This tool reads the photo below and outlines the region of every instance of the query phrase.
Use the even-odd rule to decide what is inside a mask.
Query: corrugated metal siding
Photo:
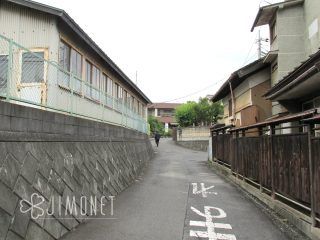
[[[20,12],[20,8],[15,7],[11,4],[9,4],[6,2],[1,1],[0,4],[0,28],[1,34],[9,38],[11,38],[17,41],[19,38]]]
[[[33,10],[27,8],[19,7],[10,3],[5,2],[1,2],[0,9],[0,28],[1,34],[9,38],[12,38],[14,41],[27,48],[45,48],[49,49],[49,57],[51,61],[58,61],[58,49],[59,35],[55,18],[46,14],[41,13],[37,11]]]

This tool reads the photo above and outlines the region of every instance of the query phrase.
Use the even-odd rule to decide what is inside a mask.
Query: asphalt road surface
[[[74,231],[65,236],[63,240],[145,240],[175,240],[180,239],[184,240],[195,239],[224,240],[286,240],[286,237],[261,210],[234,187],[213,173],[207,166],[207,153],[190,150],[176,146],[171,140],[161,139],[159,148],[155,147],[156,155],[144,172],[134,184],[114,199],[114,215],[109,219],[103,219],[91,220],[81,225]]]

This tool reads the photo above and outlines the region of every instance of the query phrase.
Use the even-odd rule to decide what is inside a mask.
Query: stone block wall
[[[129,186],[153,156],[153,151],[147,136],[138,132],[120,127],[65,115],[13,104],[0,101],[0,240],[26,239],[31,240],[49,240],[58,239],[84,221],[76,213],[70,213],[67,218],[61,218],[50,210],[55,206],[64,210],[66,206],[66,201],[53,201],[59,198],[65,200],[69,195],[71,199],[74,195],[79,209],[81,196],[95,196],[99,199],[103,196],[115,196]],[[35,193],[44,198],[41,207],[45,212],[43,216],[37,219],[31,217],[31,211],[24,213],[20,209],[28,209],[33,200],[31,196]]]
[[[189,140],[187,141],[176,141],[176,144],[180,146],[194,150],[206,152],[208,151],[209,141],[210,140]]]

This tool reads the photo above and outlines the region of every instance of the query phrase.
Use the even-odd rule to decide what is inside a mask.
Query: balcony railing
[[[108,123],[133,129],[147,134],[147,124],[146,120],[125,103],[124,99],[118,99],[110,95],[89,83],[79,78],[70,72],[64,70],[55,62],[50,61],[50,54],[48,49],[34,49],[30,50],[5,37],[0,34],[0,98],[7,101],[51,111],[55,111],[80,117]]]

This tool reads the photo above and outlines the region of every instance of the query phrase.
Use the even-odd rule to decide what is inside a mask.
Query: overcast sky
[[[154,102],[170,101],[175,102],[185,102],[189,100],[196,100],[200,97],[209,94],[214,94],[231,73],[247,63],[257,59],[257,45],[253,43],[257,36],[257,28],[252,34],[250,30],[260,5],[264,5],[280,1],[276,0],[170,0],[100,0],[81,1],[71,0],[36,0],[40,2],[63,9],[64,9],[127,75],[135,82],[137,70],[138,87]],[[267,38],[268,32],[265,28],[261,30],[263,36]]]

